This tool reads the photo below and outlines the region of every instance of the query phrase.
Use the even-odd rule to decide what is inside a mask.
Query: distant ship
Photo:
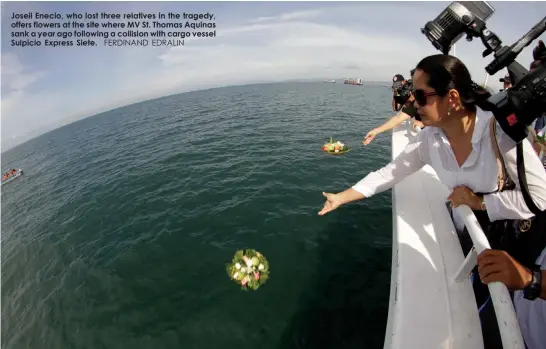
[[[356,79],[350,78],[346,78],[344,82],[344,84],[357,85],[363,85],[362,80],[361,78]]]
[[[335,80],[324,80],[325,84],[326,82],[330,83],[334,83],[337,81]]]

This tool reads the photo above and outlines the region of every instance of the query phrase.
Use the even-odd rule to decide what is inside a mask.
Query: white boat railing
[[[502,344],[504,349],[525,349],[524,343],[512,300],[506,286],[500,282],[495,282],[488,284],[489,290],[501,336]],[[472,240],[474,247],[468,254],[456,273],[449,279],[452,283],[465,281],[477,263],[477,256],[483,251],[491,248],[489,243],[474,214],[468,206],[463,205],[453,209],[462,218]],[[407,137],[411,140],[421,129],[413,127],[411,121],[406,121],[406,127]]]
[[[507,288],[502,282],[493,282],[488,285],[491,298],[494,308],[500,332],[503,348],[525,349],[525,348],[519,325],[511,298]],[[473,212],[468,206],[464,205],[454,209],[462,217],[474,245],[474,248],[470,251],[456,274],[452,279],[452,282],[460,282],[469,276],[470,272],[477,265],[477,256],[486,249],[491,249],[490,245]]]

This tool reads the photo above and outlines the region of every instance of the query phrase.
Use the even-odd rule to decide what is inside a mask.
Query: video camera
[[[406,83],[398,87],[393,89],[397,94],[394,100],[402,106],[405,105],[411,96],[411,92],[413,88],[412,80],[410,79],[405,81],[407,82]]]
[[[468,42],[475,37],[479,37],[486,48],[482,55],[485,57],[493,53],[495,58],[485,69],[489,75],[493,75],[502,69],[508,68],[513,87],[502,91],[490,97],[484,105],[479,105],[483,109],[493,112],[495,118],[506,134],[518,143],[527,137],[529,125],[546,110],[546,52],[542,53],[538,59],[542,58],[542,64],[530,72],[515,60],[521,51],[546,30],[546,17],[537,24],[526,34],[515,43],[509,46],[502,46],[502,42],[495,33],[486,28],[485,21],[494,13],[494,9],[485,1],[468,1],[463,2],[453,2],[432,21],[427,22],[425,27],[420,30],[431,42],[433,46],[444,54],[448,54],[452,46],[466,33]]]

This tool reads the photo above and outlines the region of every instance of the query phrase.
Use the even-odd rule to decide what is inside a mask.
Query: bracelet
[[[541,294],[542,274],[540,266],[536,265],[531,271],[532,275],[531,283],[523,289],[524,298],[528,300],[534,300],[538,298]]]
[[[481,196],[480,197],[480,209],[482,210],[486,210],[485,204],[485,200],[483,195]]]

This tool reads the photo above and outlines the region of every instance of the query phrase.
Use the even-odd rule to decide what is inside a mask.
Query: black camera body
[[[513,87],[498,93],[489,98],[481,108],[492,112],[505,133],[518,143],[527,137],[529,125],[546,110],[546,65],[544,60],[539,67],[530,72],[514,60],[521,51],[546,30],[546,17],[537,24],[517,42],[509,46],[502,46],[502,42],[495,33],[487,29],[485,22],[493,13],[494,9],[485,1],[466,1],[464,2],[453,2],[439,15],[432,21],[427,22],[425,26],[421,31],[441,53],[448,54],[452,46],[466,33],[468,42],[475,37],[480,37],[486,49],[483,53],[483,58],[494,52],[495,59],[485,68],[488,74],[492,75],[504,68],[508,68]]]
[[[514,141],[519,142],[527,137],[528,133],[528,126],[546,110],[546,70],[543,64],[542,67],[535,69],[525,76],[513,87],[502,91],[490,97],[482,107],[483,109],[492,111],[497,121],[502,128]]]
[[[411,96],[411,93],[413,86],[411,78],[410,80],[407,80],[405,84],[395,89],[394,91],[397,95],[395,97],[395,102],[401,105],[401,106],[405,105],[408,100],[409,100]]]

